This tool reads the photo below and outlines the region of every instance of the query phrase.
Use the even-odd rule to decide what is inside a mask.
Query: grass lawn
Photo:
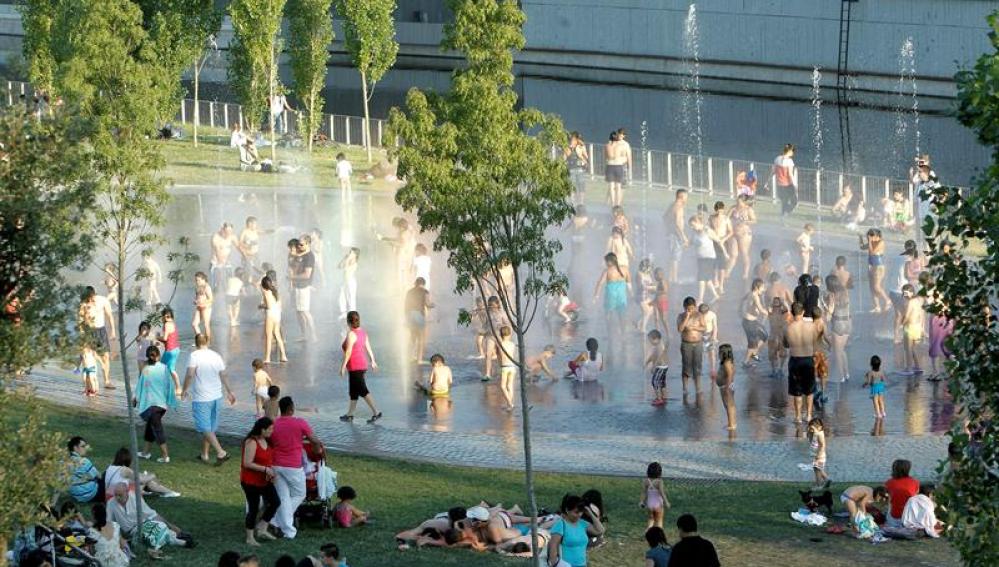
[[[339,472],[341,484],[353,485],[360,495],[356,504],[376,517],[375,524],[351,530],[306,527],[293,542],[268,542],[255,551],[268,567],[284,552],[300,558],[328,540],[339,544],[355,567],[450,565],[474,566],[527,564],[525,560],[514,560],[463,550],[395,550],[393,534],[453,505],[477,503],[480,499],[508,504],[523,503],[522,475],[517,472],[424,464],[337,454],[331,457],[330,465]],[[957,554],[942,540],[898,542],[877,546],[795,524],[787,514],[798,506],[797,486],[784,483],[666,481],[673,508],[666,514],[667,532],[671,542],[677,538],[674,522],[679,513],[690,512],[698,516],[703,534],[715,543],[724,566],[750,567],[811,565],[854,567],[859,565],[958,566]],[[174,463],[167,465],[143,463],[169,486],[183,493],[182,498],[167,500],[147,499],[159,513],[194,534],[200,545],[194,550],[168,549],[170,560],[159,564],[212,566],[224,550],[249,551],[242,543],[243,496],[238,484],[238,463],[235,459],[217,468],[194,463],[199,444],[193,432],[179,430],[168,414],[166,421]],[[538,477],[538,504],[554,509],[564,493],[596,488],[603,492],[609,516],[607,545],[589,555],[593,567],[641,566],[644,552],[644,514],[637,506],[640,488],[639,479],[541,473]],[[128,444],[122,420],[43,404],[53,429],[85,436],[94,448],[93,459],[99,468],[106,467],[116,447]],[[223,444],[238,455],[238,440],[226,439]]]

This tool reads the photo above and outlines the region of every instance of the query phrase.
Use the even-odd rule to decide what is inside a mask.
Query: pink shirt
[[[313,434],[311,427],[305,419],[292,416],[280,416],[275,420],[273,432],[270,438],[270,443],[273,449],[273,466],[292,468],[301,468],[303,463],[303,438]]]
[[[347,371],[367,370],[366,343],[366,333],[361,327],[353,329],[355,336],[355,342],[349,356],[347,364]],[[343,347],[346,348],[346,340]]]

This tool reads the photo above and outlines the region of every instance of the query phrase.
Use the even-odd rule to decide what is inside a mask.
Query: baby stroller
[[[31,557],[38,555],[45,557],[51,564],[57,567],[100,567],[100,563],[91,555],[93,541],[87,537],[85,530],[66,527],[57,531],[39,523],[32,528],[24,529],[15,539],[13,548],[14,566],[29,561]]]
[[[296,527],[303,521],[309,522],[317,522],[325,529],[333,526],[333,509],[335,505],[333,498],[336,492],[336,473],[326,465],[325,456],[325,450],[321,447],[315,447],[307,441],[303,443],[303,452],[306,481],[306,497],[295,513]]]

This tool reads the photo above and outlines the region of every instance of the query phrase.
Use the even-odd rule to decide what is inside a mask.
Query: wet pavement
[[[455,297],[443,257],[435,254],[431,283],[434,302],[427,353],[442,352],[455,375],[451,398],[428,400],[411,383],[427,369],[408,362],[393,252],[375,233],[392,234],[390,219],[399,213],[389,199],[358,193],[347,207],[334,195],[290,190],[277,198],[218,188],[177,197],[167,210],[169,236],[190,235],[207,268],[209,237],[225,219],[240,227],[246,215],[258,216],[262,227],[275,230],[261,241],[261,259],[284,267],[284,241],[310,228],[320,227],[326,236],[324,282],[317,282],[312,308],[320,338],[316,343],[302,342],[290,299],[285,299],[283,320],[291,362],[267,368],[277,384],[294,398],[332,446],[353,452],[484,466],[517,466],[521,458],[519,411],[506,413],[497,383],[481,381],[481,361],[471,359],[475,351],[472,331],[456,324],[457,309],[471,307],[471,297]],[[568,231],[560,233],[567,244],[557,263],[570,275],[571,297],[582,306],[578,322],[567,325],[538,316],[528,338],[528,354],[537,353],[549,342],[557,347],[553,367],[560,375],[590,335],[600,340],[608,368],[594,383],[543,380],[528,387],[536,456],[542,469],[617,474],[639,473],[652,457],[663,461],[672,477],[808,480],[794,465],[809,460],[802,429],[791,420],[786,379],[771,377],[764,348],[758,368],[736,370],[737,432],[724,431],[724,409],[706,368],[697,393],[681,394],[678,347],[671,341],[667,405],[654,408],[647,374],[642,369],[644,335],[633,329],[610,333],[600,306],[591,301],[609,231],[607,207],[590,208],[598,223],[581,242],[570,242]],[[876,424],[866,388],[861,387],[866,361],[874,353],[889,361],[900,356],[891,339],[890,317],[867,314],[866,274],[859,274],[855,237],[822,235],[820,262],[824,274],[837,254],[846,254],[859,281],[853,297],[855,332],[849,347],[851,381],[830,380],[823,417],[828,431],[831,475],[859,480],[882,480],[894,458],[909,458],[925,477],[945,453],[947,431],[954,412],[945,384],[890,374],[886,396],[887,419]],[[337,304],[340,277],[335,267],[344,246],[361,247],[358,306],[381,368],[367,382],[385,418],[375,426],[342,424],[336,419],[346,409],[346,381],[337,375],[344,327]],[[239,401],[223,422],[228,432],[243,433],[253,419],[250,360],[262,355],[262,331],[255,293],[242,299],[242,325],[229,329],[218,293],[213,325],[214,347],[225,356]],[[630,205],[636,257],[647,251],[659,265],[666,250],[659,211],[639,205]],[[34,378],[44,396],[66,404],[92,404],[116,413],[125,406],[105,396],[85,403],[73,375],[49,369]],[[714,306],[720,320],[720,340],[734,344],[737,361],[744,355],[745,341],[736,312],[743,282],[731,280],[725,297]],[[797,233],[789,229],[756,227],[754,260],[764,242],[779,260]],[[179,288],[174,303],[183,337],[182,368],[193,345],[190,321],[191,288]],[[681,284],[670,289],[671,318],[675,317],[684,296],[694,289],[682,276],[694,272],[692,252],[681,263]],[[633,304],[628,318],[637,320],[638,308]],[[357,418],[369,415],[362,402]],[[430,245],[428,234],[417,239]],[[816,222],[803,216],[795,222]],[[171,295],[165,283],[160,294]],[[159,261],[166,267],[164,250]]]

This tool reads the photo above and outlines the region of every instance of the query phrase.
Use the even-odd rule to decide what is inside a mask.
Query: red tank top
[[[167,335],[165,341],[165,350],[169,351],[180,348],[179,333],[175,324],[173,332]]]
[[[356,339],[348,358],[347,367],[348,371],[352,371],[367,370],[366,345],[366,333],[361,327],[353,329]],[[346,339],[342,346],[345,350],[347,344]]]
[[[252,486],[262,487],[267,486],[268,482],[265,472],[249,469],[242,465],[243,461],[241,457],[240,482]],[[253,463],[261,466],[268,467],[272,466],[273,452],[271,447],[263,447],[255,440],[251,440],[256,446]],[[245,454],[246,443],[244,443],[241,450],[241,454]]]

